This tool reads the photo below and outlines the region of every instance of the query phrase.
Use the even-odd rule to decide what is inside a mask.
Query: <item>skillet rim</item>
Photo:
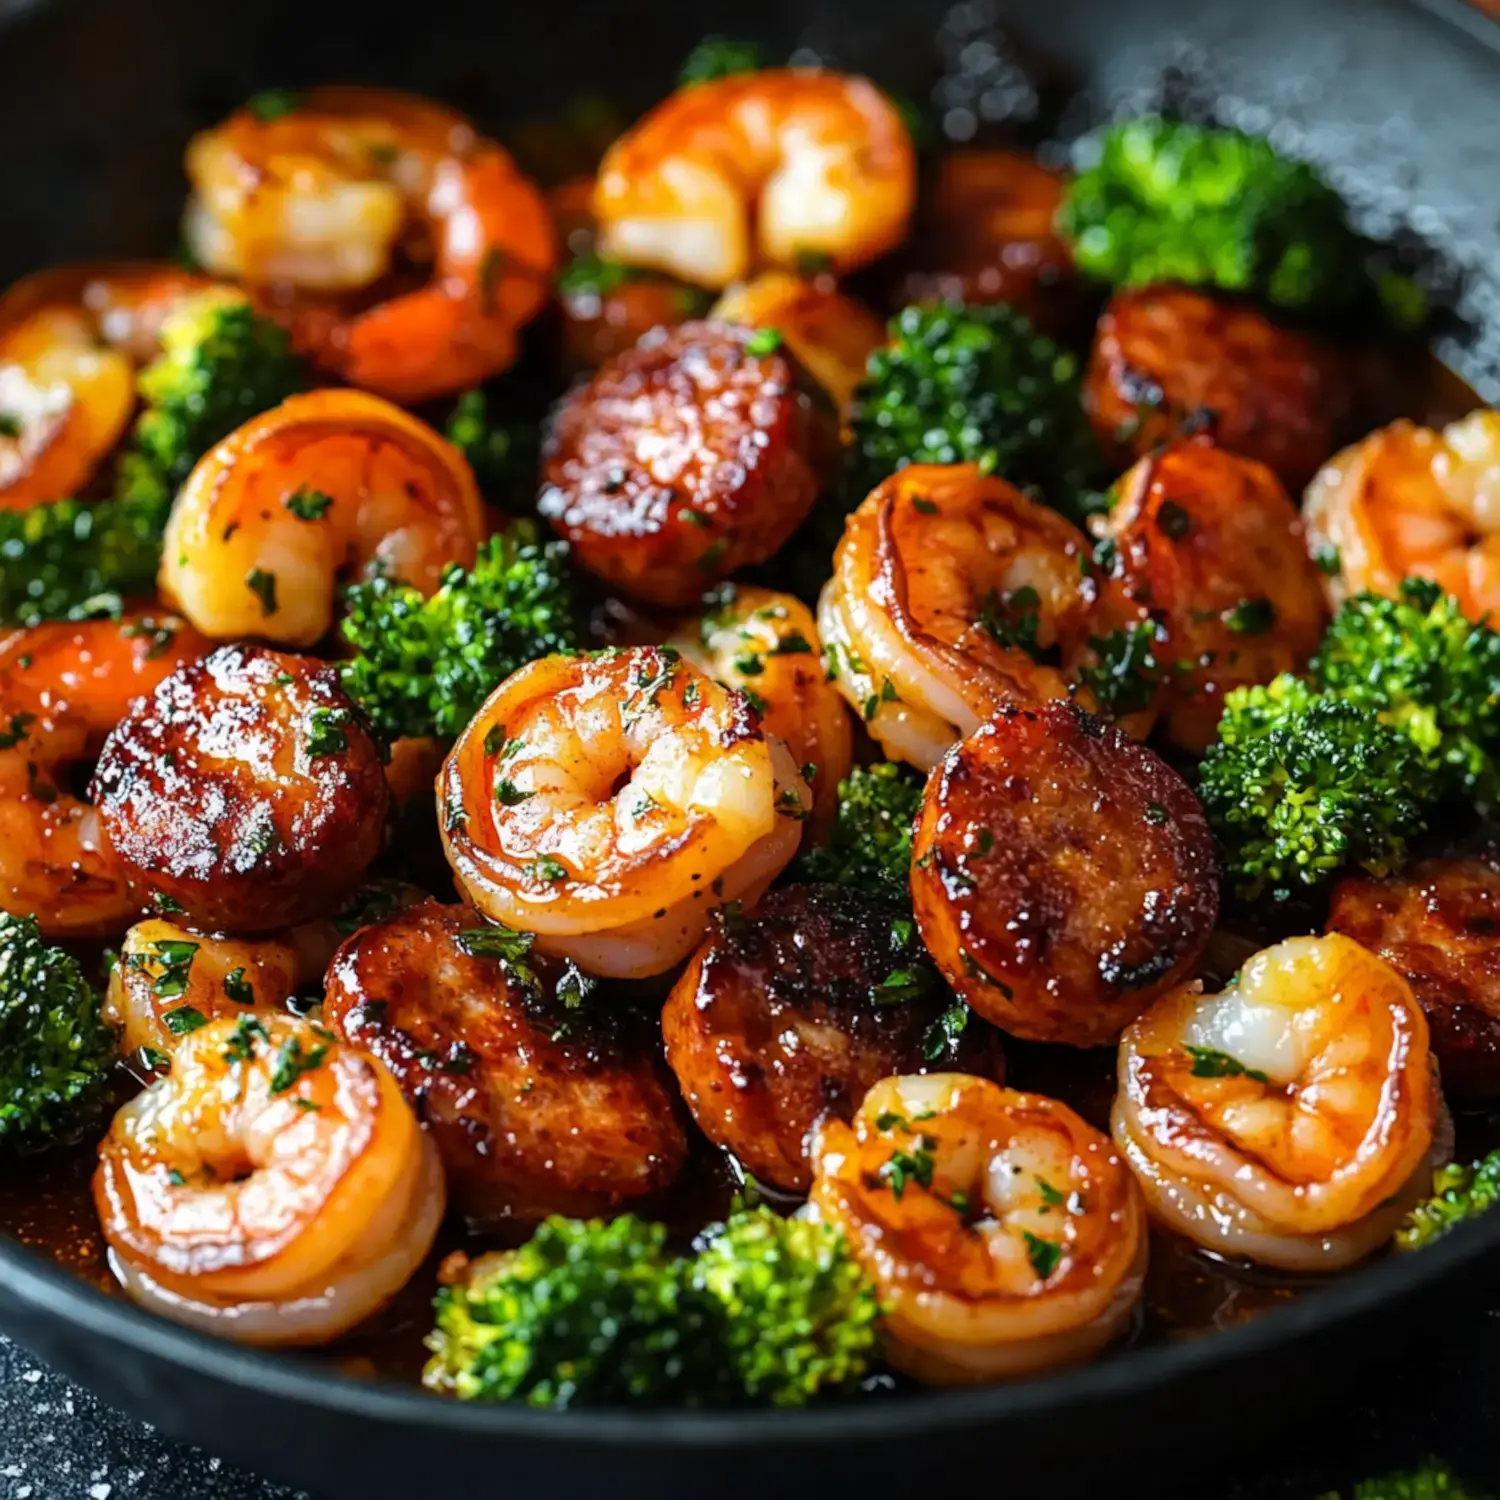
[[[516,1404],[463,1402],[391,1380],[353,1377],[297,1349],[268,1352],[183,1327],[112,1296],[0,1229],[0,1332],[26,1320],[10,1316],[17,1304],[32,1316],[231,1387],[319,1409],[425,1431],[626,1448],[672,1446],[697,1452],[767,1440],[810,1447],[834,1441],[889,1436],[891,1415],[899,1411],[903,1436],[956,1431],[1068,1407],[1086,1408],[1118,1398],[1140,1401],[1152,1390],[1277,1351],[1284,1353],[1328,1330],[1353,1324],[1383,1304],[1433,1292],[1456,1273],[1469,1283],[1452,1288],[1453,1300],[1476,1303],[1487,1278],[1476,1268],[1492,1256],[1491,1277],[1500,1272],[1499,1208],[1412,1255],[1391,1254],[1230,1329],[1118,1352],[1092,1362],[1011,1383],[927,1390],[889,1399],[864,1399],[788,1411],[761,1409],[692,1411],[640,1408],[540,1410]],[[1428,13],[1500,57],[1500,14],[1490,15],[1469,0],[1403,0],[1407,8]],[[51,9],[45,0],[0,0],[0,35],[21,30]]]
[[[1475,1267],[1500,1247],[1500,1210],[1459,1226],[1435,1244],[1411,1255],[1393,1254],[1231,1329],[1116,1353],[1095,1361],[1015,1383],[929,1390],[887,1399],[856,1400],[789,1411],[762,1409],[692,1411],[640,1408],[536,1409],[517,1404],[464,1402],[390,1380],[353,1377],[298,1350],[262,1351],[178,1325],[98,1289],[47,1257],[0,1232],[0,1332],[10,1320],[6,1309],[15,1303],[110,1344],[231,1386],[311,1407],[422,1430],[619,1447],[675,1446],[697,1451],[775,1440],[804,1446],[889,1435],[891,1415],[899,1411],[904,1435],[953,1431],[1071,1406],[1085,1409],[1120,1398],[1140,1400],[1153,1389],[1278,1350],[1282,1354],[1327,1330],[1354,1323],[1388,1301],[1407,1301],[1467,1271],[1466,1283],[1453,1289],[1456,1300],[1475,1303],[1486,1279]]]

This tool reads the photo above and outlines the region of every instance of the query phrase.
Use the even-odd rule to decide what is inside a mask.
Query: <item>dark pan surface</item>
[[[80,0],[23,6],[0,45],[0,283],[38,265],[90,255],[158,254],[175,239],[183,139],[255,88],[329,77],[410,86],[451,99],[489,125],[554,111],[583,90],[642,105],[665,91],[677,59],[707,30],[761,38],[780,52],[796,44],[897,85],[925,88],[943,52],[952,61],[1003,13],[1054,68],[1058,92],[1086,86],[1064,129],[1161,102],[1208,109],[1316,159],[1376,231],[1421,242],[1425,269],[1451,293],[1456,319],[1437,349],[1485,398],[1500,399],[1500,53],[1488,24],[1385,0],[1266,0],[1210,8],[1187,0],[1059,0],[1002,11],[979,0],[956,9],[904,0],[666,0],[647,9],[626,0],[520,5],[439,0],[397,11],[345,0]],[[810,1493],[851,1481],[901,1485],[986,1476],[1009,1487],[1098,1494],[1101,1475],[1126,1493],[1194,1493],[1185,1451],[1196,1444],[1267,1442],[1365,1379],[1407,1370],[1435,1318],[1478,1305],[1500,1278],[1500,1215],[1408,1261],[1382,1263],[1229,1334],[1141,1351],[1022,1386],[916,1396],[792,1414],[550,1413],[461,1407],[407,1389],[346,1379],[297,1356],[262,1356],[182,1331],[101,1296],[32,1254],[0,1241],[0,1323],[46,1359],[152,1423],[321,1494],[370,1497],[538,1487],[557,1497],[600,1495],[625,1483],[662,1496]],[[941,96],[953,109],[1009,98],[1006,71],[970,48],[965,71]]]

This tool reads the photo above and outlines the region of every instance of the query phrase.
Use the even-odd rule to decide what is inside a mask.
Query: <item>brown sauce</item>
[[[1152,1231],[1150,1271],[1132,1333],[1117,1349],[1167,1342],[1234,1327],[1325,1283],[1326,1278],[1294,1278],[1219,1259],[1158,1228]],[[111,1295],[122,1296],[109,1269],[89,1187],[96,1154],[91,1140],[56,1148],[8,1163],[0,1180],[0,1231]],[[354,1333],[318,1354],[346,1374],[414,1382],[420,1378],[439,1262],[455,1249],[473,1253],[521,1242],[528,1231],[520,1225],[511,1237],[490,1233],[480,1240],[450,1222],[425,1265],[389,1307]],[[1061,1099],[1106,1132],[1114,1087],[1114,1049],[1078,1050],[1007,1041],[1009,1085]],[[696,1133],[688,1162],[669,1194],[630,1205],[638,1213],[668,1223],[684,1247],[694,1234],[730,1211],[738,1181],[726,1157]],[[1437,426],[1484,404],[1455,374],[1433,361],[1418,362],[1398,406],[1421,422]],[[1500,1144],[1500,1111],[1458,1115],[1455,1159],[1471,1160]],[[620,1003],[655,1003],[624,985]],[[422,874],[438,874],[434,861],[418,854]],[[405,870],[384,872],[414,878],[409,859]]]

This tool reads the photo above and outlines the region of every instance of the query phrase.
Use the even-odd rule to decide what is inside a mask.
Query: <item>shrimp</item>
[[[1225,695],[1238,686],[1267,683],[1282,671],[1302,672],[1320,642],[1326,620],[1319,571],[1309,558],[1298,513],[1274,474],[1263,465],[1198,438],[1179,442],[1140,461],[1118,484],[1120,499],[1096,526],[1109,544],[1104,591],[1119,618],[1131,616],[1152,629],[1152,650],[1163,684],[1157,696],[1171,741],[1198,754],[1215,738]]]
[[[828,393],[840,413],[849,410],[856,388],[865,376],[868,357],[887,340],[882,322],[868,309],[821,278],[812,281],[784,272],[770,271],[725,292],[708,315],[714,320],[774,330],[782,335],[791,351]]]
[[[826,1118],[849,1119],[868,1089],[887,1075],[929,1072],[929,1061],[1001,1078],[1005,1062],[992,1032],[975,1024],[952,1035],[941,1020],[950,1001],[896,903],[833,886],[788,886],[769,893],[748,917],[722,919],[673,988],[661,1016],[668,1061],[700,1128],[709,1139],[730,1151],[757,1180],[791,1192],[806,1193],[813,1179],[808,1150],[813,1129]]]
[[[328,1343],[380,1309],[405,1285],[429,1252],[442,1217],[446,1193],[437,1151],[384,1066],[317,1025],[270,1013],[247,1011],[236,1020],[216,1019],[184,1036],[173,1053],[170,1072],[120,1110],[100,1146],[93,1190],[112,1268],[130,1298],[162,1316],[236,1341],[271,1347]]]
[[[618,260],[663,270],[691,283],[720,289],[762,267],[796,268],[815,256],[842,274],[868,262],[902,242],[916,195],[915,152],[902,115],[882,92],[862,78],[815,70],[768,69],[681,88],[614,143],[601,162],[593,201],[602,253]]]
[[[1036,661],[1036,653],[1058,646],[1065,662],[1081,652],[1095,625],[1088,539],[1062,517],[972,465],[910,465],[877,487],[849,519],[817,611],[826,656],[836,684],[889,757],[929,770],[957,739],[961,739],[1007,702],[1068,698],[1074,691],[1063,670]]]
[[[118,620],[50,623],[0,634],[0,911],[36,916],[44,932],[51,937],[113,937],[123,931],[140,908],[94,807],[73,793],[68,771],[94,754],[134,700],[154,689],[180,663],[197,657],[208,645],[178,621],[133,611]]]
[[[665,648],[608,651],[594,657],[551,657],[522,668],[497,689],[456,742],[438,779],[439,819],[445,850],[461,893],[489,919],[537,936],[537,951],[572,959],[584,970],[607,978],[664,973],[693,951],[714,909],[734,900],[752,904],[795,854],[812,799],[787,745],[764,733],[744,694],[721,687]]]
[[[100,754],[91,789],[107,834],[139,903],[182,915],[194,926],[239,934],[258,934],[336,911],[381,848],[390,797],[378,747],[331,665],[250,645],[224,646],[167,677],[116,726]]]
[[[1475,620],[1500,613],[1500,410],[1478,410],[1438,431],[1398,420],[1329,459],[1307,489],[1303,509],[1309,550],[1327,572],[1324,582],[1331,607],[1337,608],[1350,594],[1366,591],[1393,598],[1406,575],[1433,579]]]
[[[85,490],[96,468],[121,439],[135,406],[135,367],[155,355],[161,324],[188,296],[208,286],[204,279],[169,266],[88,264],[37,273],[17,283],[0,300],[0,509],[20,509]]]
[[[580,564],[636,599],[668,607],[688,607],[700,598],[704,588],[774,555],[799,526],[838,466],[838,421],[827,396],[781,346],[780,336],[721,323],[691,322],[654,331],[564,398],[554,417],[544,451],[539,511],[571,545]]]
[[[920,202],[915,238],[898,281],[898,304],[945,301],[975,304],[1008,303],[1018,308],[1039,330],[1056,333],[1074,326],[1083,302],[1068,246],[1054,225],[1066,189],[1063,177],[1027,156],[997,149],[947,152],[937,164],[935,180]]]
[[[671,644],[694,665],[720,682],[744,692],[760,717],[763,730],[788,745],[814,795],[813,810],[805,832],[816,840],[830,827],[838,806],[838,784],[848,775],[852,762],[852,728],[842,696],[826,679],[816,625],[808,608],[792,596],[750,586],[724,585],[709,610],[671,639]]]
[[[425,424],[376,396],[341,389],[296,396],[245,424],[198,462],[176,499],[167,527],[158,586],[196,627],[217,640],[256,637],[291,646],[312,646],[332,628],[338,586],[352,578],[379,573],[397,577],[429,594],[450,564],[471,566],[486,528],[483,508],[471,469],[459,453]]]
[[[1427,1192],[1433,1168],[1446,1162],[1451,1136],[1422,1012],[1404,978],[1349,937],[1332,935],[1291,939],[1256,954],[1222,993],[1205,995],[1192,983],[1165,996],[1125,1033],[1119,1053],[1119,1089],[1113,1111],[1113,1135],[1161,1221],[1207,1249],[1288,1270],[1328,1270],[1350,1265],[1385,1244],[1409,1208]]]
[[[609,1002],[588,1005],[584,992],[592,987],[574,968],[532,955],[528,936],[482,924],[469,908],[429,902],[362,930],[341,948],[329,968],[325,1017],[335,1031],[380,1059],[397,1079],[441,1154],[451,1193],[471,1223],[600,1213],[671,1184],[688,1154],[681,1112],[665,1081],[655,1029],[634,1010]]]
[[[1267,465],[1291,489],[1302,487],[1333,448],[1333,436],[1350,403],[1350,382],[1331,350],[1304,335],[1276,326],[1251,307],[1175,286],[1118,291],[1101,317],[1085,381],[1085,403],[1100,440],[1123,464],[1179,437],[1207,431],[1224,448]]]
[[[1500,1097],[1500,933],[1495,918],[1500,909],[1500,844],[1490,835],[1472,852],[1420,860],[1390,878],[1348,877],[1335,886],[1329,909],[1328,930],[1347,935],[1384,959],[1407,979],[1427,1018],[1432,1049],[1440,1064],[1443,1086],[1449,1097],[1488,1098]]]
[[[930,777],[913,838],[912,896],[923,940],[945,977],[975,1010],[1015,1037],[1083,1046],[1106,1043],[1169,987],[1185,978],[1212,934],[1219,906],[1215,845],[1201,807],[1184,780],[1153,753],[1116,728],[1061,702],[1029,708],[1009,707],[952,748]]]
[[[519,330],[545,305],[557,256],[554,230],[543,196],[497,144],[480,136],[462,116],[437,103],[388,90],[345,86],[312,88],[272,118],[248,105],[190,143],[185,164],[193,189],[186,220],[187,240],[199,261],[215,273],[255,287],[327,294],[363,291],[394,271],[399,251],[413,261],[431,260],[430,282],[360,309],[313,307],[306,318],[273,296],[268,310],[290,316],[295,336],[331,375],[405,403],[419,402],[478,383],[508,368],[517,356]]]
[[[874,1278],[881,1299],[891,1366],[925,1383],[947,1385],[992,1381],[1090,1358],[1122,1332],[1141,1293],[1148,1255],[1145,1211],[1139,1190],[1108,1140],[1060,1102],[957,1073],[885,1079],[869,1090],[851,1125],[831,1120],[816,1136],[811,1210],[844,1231],[853,1253]]]

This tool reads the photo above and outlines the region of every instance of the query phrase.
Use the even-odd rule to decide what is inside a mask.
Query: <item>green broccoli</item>
[[[1359,1482],[1350,1493],[1349,1500],[1487,1500],[1484,1495],[1458,1478],[1447,1464],[1430,1458],[1416,1469],[1390,1474]],[[1342,1492],[1328,1492],[1318,1500],[1343,1500]]]
[[[923,778],[902,765],[886,762],[856,768],[838,785],[839,800],[835,824],[826,845],[808,850],[797,862],[795,878],[812,883],[829,883],[858,887],[908,903],[913,825],[922,800]]]
[[[90,1104],[99,1100],[116,1056],[116,1037],[102,1019],[100,1004],[75,957],[46,943],[34,918],[0,913],[0,1140],[32,1146],[69,1131]]]
[[[363,706],[379,733],[389,740],[405,736],[456,737],[492,690],[514,670],[545,655],[574,648],[580,643],[573,580],[564,542],[540,542],[534,523],[522,521],[482,545],[472,571],[450,565],[437,592],[425,600],[417,589],[385,577],[349,587],[342,631],[359,653],[341,666],[345,689]]]
[[[1258,296],[1276,305],[1311,311],[1332,311],[1352,300],[1368,283],[1365,242],[1350,228],[1342,199],[1308,164],[1281,156],[1267,141],[1230,129],[1216,129],[1150,115],[1110,127],[1098,144],[1098,160],[1073,180],[1060,211],[1059,226],[1071,241],[1075,263],[1089,276],[1120,286],[1174,281]]]
[[[692,1400],[705,1373],[697,1364],[708,1341],[709,1312],[687,1284],[684,1263],[665,1249],[666,1229],[626,1214],[609,1223],[550,1217],[520,1249],[476,1261],[467,1284],[446,1287],[438,1294],[436,1326],[427,1343],[432,1355],[423,1378],[428,1386],[470,1400],[521,1400],[533,1406],[564,1408],[576,1404],[642,1404]]]
[[[524,500],[528,505],[534,497],[539,460],[539,435],[535,426],[522,423],[503,425],[489,415],[489,394],[477,387],[461,394],[446,424],[445,435],[463,454],[473,470],[480,490],[487,498],[499,502]]]
[[[871,355],[851,413],[850,501],[857,504],[874,486],[908,463],[974,462],[1019,486],[1037,488],[1048,503],[1076,520],[1099,507],[1100,454],[1081,405],[1078,359],[1041,335],[1013,308],[948,304],[906,307],[889,325],[889,342]]]
[[[1456,602],[1431,581],[1411,578],[1404,580],[1395,600],[1365,593],[1352,598],[1337,612],[1311,668],[1314,680],[1339,697],[1377,712],[1384,722],[1405,731],[1438,767],[1447,792],[1494,800],[1500,786],[1496,760],[1500,752],[1500,632],[1467,619]]]
[[[804,1405],[815,1396],[851,1388],[869,1371],[880,1346],[879,1307],[872,1282],[850,1255],[844,1236],[833,1227],[800,1219],[785,1219],[764,1207],[738,1211],[720,1228],[708,1232],[690,1267],[689,1284],[722,1312],[718,1337],[740,1393],[753,1402],[785,1407]]]
[[[1314,691],[1304,680],[1284,674],[1269,685],[1236,689],[1226,696],[1217,742],[1209,748],[1200,766],[1199,795],[1224,851],[1226,869],[1240,897],[1253,900],[1268,890],[1278,902],[1320,885],[1346,864],[1356,864],[1379,876],[1391,872],[1404,858],[1407,840],[1423,830],[1438,787],[1431,764],[1410,736],[1381,722],[1375,710]]]
[[[683,62],[678,75],[679,87],[711,81],[735,75],[759,71],[764,65],[761,49],[756,43],[710,34],[696,44]]]
[[[243,422],[305,386],[302,364],[292,356],[285,332],[242,302],[215,292],[190,301],[164,321],[161,356],[141,372],[137,385],[145,404],[118,464],[113,497],[90,505],[66,498],[0,517],[0,623],[23,623],[117,611],[124,596],[153,593],[163,530],[177,489],[200,457]]]
[[[1488,1210],[1500,1199],[1500,1149],[1476,1162],[1467,1166],[1454,1164],[1438,1169],[1433,1176],[1433,1193],[1410,1212],[1395,1235],[1395,1246],[1401,1250],[1423,1249],[1455,1226]]]
[[[675,1404],[696,1406],[750,1403],[792,1406],[854,1384],[868,1371],[879,1346],[878,1309],[872,1284],[852,1259],[840,1233],[824,1225],[782,1220],[766,1208],[741,1209],[705,1236],[691,1258],[668,1253],[665,1229],[628,1214],[609,1222],[550,1218],[522,1248],[475,1262],[467,1282],[440,1291],[425,1383],[466,1400],[521,1400],[536,1406]]]

